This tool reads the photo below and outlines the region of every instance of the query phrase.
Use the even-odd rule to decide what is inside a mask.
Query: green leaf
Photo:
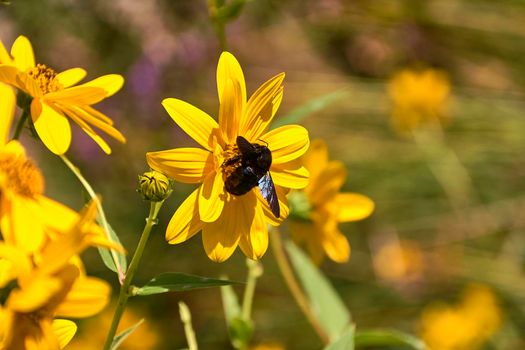
[[[290,256],[291,262],[297,275],[301,282],[310,302],[313,311],[322,327],[328,334],[331,339],[337,339],[348,327],[351,321],[351,316],[345,305],[342,301],[329,281],[311,261],[293,242],[289,241],[285,245],[287,251]]]
[[[348,327],[341,335],[339,338],[327,345],[324,349],[325,350],[353,350],[355,345],[354,342],[354,338],[355,326],[351,325],[353,326]]]
[[[413,349],[420,350],[425,350],[426,346],[423,341],[413,336],[396,330],[384,329],[374,329],[368,330],[357,331],[355,335],[355,344],[357,347],[366,346],[380,346],[395,345],[408,346]]]
[[[134,325],[128,328],[119,334],[113,339],[112,344],[110,349],[112,350],[116,350],[128,336],[132,334],[144,321],[144,319],[142,319]]]
[[[127,262],[125,253],[114,251],[113,252],[109,249],[99,247],[98,250],[101,257],[104,263],[108,268],[114,272],[118,273],[118,271],[114,261],[113,254],[115,254],[122,269],[122,273],[125,273],[127,269]],[[99,222],[103,228],[107,225],[109,235],[112,241],[117,242],[115,243],[121,244],[119,237],[107,221],[104,226],[97,216],[97,222]]]
[[[242,319],[241,316],[241,307],[238,298],[231,285],[221,286],[221,294],[225,316],[228,328],[228,332],[232,345],[237,349],[248,343],[253,334],[253,324]]]
[[[331,104],[339,99],[348,95],[349,91],[345,89],[340,90],[323,95],[310,100],[290,112],[285,116],[275,120],[272,125],[272,128],[276,128],[284,125],[291,124],[296,124],[302,121],[304,118],[313,113],[322,110],[327,107]]]
[[[142,287],[134,290],[134,295],[149,295],[177,291],[182,291],[228,285],[233,284],[239,284],[241,283],[227,280],[217,279],[210,278],[175,272],[169,272],[167,273],[163,273],[155,277]]]

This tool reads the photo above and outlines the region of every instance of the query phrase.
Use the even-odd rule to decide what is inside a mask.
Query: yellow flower
[[[421,321],[421,336],[431,350],[475,350],[481,348],[484,342],[489,339],[497,330],[501,323],[501,312],[496,298],[492,292],[488,287],[480,285],[473,285],[468,287],[464,294],[461,302],[454,306],[440,304],[432,305],[426,309],[423,313]]]
[[[290,229],[294,241],[305,245],[313,261],[319,264],[326,255],[335,262],[342,263],[348,261],[350,254],[350,248],[347,238],[338,230],[338,223],[360,220],[369,216],[374,208],[374,203],[366,196],[355,193],[338,193],[346,179],[346,170],[343,163],[339,161],[329,161],[327,147],[322,140],[314,140],[303,158],[303,162],[310,173],[310,182],[303,192],[294,191],[290,195],[291,214]]]
[[[424,271],[424,258],[420,248],[416,243],[408,241],[391,240],[379,248],[377,252],[373,257],[374,267],[378,277],[388,282],[412,282],[420,278]]]
[[[95,131],[92,126],[97,128],[119,141],[124,143],[125,139],[121,133],[113,127],[113,121],[109,118],[91,106],[114,94],[122,87],[124,80],[120,75],[106,75],[80,85],[75,85],[86,76],[86,71],[80,68],[74,68],[58,73],[51,68],[43,64],[36,64],[32,47],[28,39],[20,35],[13,44],[10,56],[0,41],[0,81],[12,85],[32,97],[30,108],[33,125],[40,138],[50,151],[56,154],[64,154],[69,148],[71,141],[71,128],[67,116],[78,124],[107,154],[111,153],[110,147]]]
[[[203,183],[182,204],[172,217],[166,232],[166,238],[170,244],[177,244],[185,241],[201,230],[204,248],[210,259],[220,262],[229,258],[238,245],[247,257],[258,260],[265,252],[268,245],[267,223],[276,225],[288,215],[283,188],[304,188],[308,180],[308,173],[297,160],[308,148],[309,142],[307,130],[298,125],[283,126],[270,131],[266,131],[282,100],[284,73],[279,74],[264,83],[247,101],[244,76],[236,57],[225,51],[220,57],[217,69],[217,85],[220,104],[218,123],[203,111],[183,101],[171,98],[165,99],[163,105],[174,121],[203,148],[181,148],[147,153],[147,160],[150,167],[178,181],[188,183]],[[242,195],[234,195],[225,190],[225,180],[240,167],[241,154],[237,143],[237,136],[242,136],[249,142],[269,147],[273,159],[269,171],[274,182],[279,200],[280,218],[275,218],[259,190],[255,187]]]
[[[409,132],[428,122],[445,122],[447,117],[446,112],[447,103],[450,93],[450,83],[445,73],[432,69],[417,70],[405,69],[394,75],[390,81],[388,87],[388,92],[393,104],[392,115],[392,122],[394,126],[399,132],[404,133]]]
[[[0,313],[0,341],[0,348],[13,349],[58,349],[65,346],[76,330],[76,324],[67,320],[55,319],[56,316],[69,317],[88,317],[101,311],[107,303],[110,295],[110,287],[106,282],[85,275],[78,256],[86,247],[95,245],[123,249],[110,242],[100,235],[93,233],[92,229],[96,208],[93,202],[80,216],[79,220],[66,232],[57,233],[56,239],[50,241],[37,253],[31,257],[15,247],[0,241],[0,258],[10,262],[17,280],[17,285],[10,293]],[[0,278],[5,282],[9,280],[5,278]]]

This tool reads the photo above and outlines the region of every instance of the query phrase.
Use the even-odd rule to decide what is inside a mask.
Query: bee
[[[224,162],[223,166],[231,166],[237,163],[239,164],[227,177],[225,181],[225,188],[228,193],[239,196],[245,194],[257,185],[263,197],[267,202],[272,212],[276,218],[280,218],[280,209],[275,187],[269,171],[272,161],[272,154],[268,147],[255,143],[251,143],[242,136],[237,136],[236,141],[240,154],[231,158]]]

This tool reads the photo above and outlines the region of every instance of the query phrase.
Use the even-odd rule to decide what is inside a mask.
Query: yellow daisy
[[[340,263],[348,261],[350,254],[350,246],[347,239],[338,229],[338,223],[361,220],[369,216],[375,207],[371,199],[363,195],[355,193],[340,193],[339,191],[346,179],[346,170],[343,163],[339,161],[329,161],[327,147],[322,140],[314,140],[303,158],[303,162],[310,173],[310,184],[302,191],[295,191],[290,194],[291,215],[290,230],[295,241],[305,245],[313,261],[319,264],[326,254],[331,260]]]
[[[125,143],[125,138],[118,130],[114,128],[112,120],[91,106],[116,93],[122,86],[124,82],[122,76],[114,74],[106,75],[80,85],[75,85],[86,76],[86,71],[80,68],[74,68],[58,73],[51,68],[43,64],[36,64],[32,47],[28,39],[20,35],[13,44],[10,55],[0,41],[0,81],[12,85],[32,97],[30,108],[31,118],[36,131],[47,148],[56,154],[64,154],[69,148],[71,141],[71,129],[67,116],[77,123],[107,154],[111,153],[110,147],[95,131],[92,126],[97,128],[119,141]]]
[[[44,244],[47,231],[48,235],[52,230],[63,230],[71,225],[79,217],[76,212],[57,202],[43,195],[44,189],[44,177],[36,165],[26,155],[24,147],[17,141],[7,142],[15,104],[15,97],[11,89],[0,83],[0,230],[4,240],[9,244],[13,245],[27,252],[37,251]]]
[[[270,131],[266,131],[282,100],[284,72],[267,81],[247,100],[246,87],[243,72],[238,62],[232,54],[224,51],[219,60],[217,70],[217,86],[220,105],[218,123],[206,113],[183,101],[172,98],[165,99],[162,104],[175,122],[203,148],[182,148],[146,153],[149,166],[180,182],[201,184],[182,204],[172,217],[166,232],[166,240],[173,245],[183,242],[202,230],[203,246],[210,259],[220,262],[229,258],[238,245],[247,257],[258,260],[265,252],[268,245],[267,223],[278,225],[287,215],[285,188],[304,188],[308,181],[308,172],[297,160],[309,147],[308,132],[299,125],[283,126]],[[239,136],[260,149],[267,147],[271,153],[269,172],[274,182],[279,203],[273,210],[280,208],[280,217],[276,218],[255,184],[244,194],[235,195],[225,189],[225,183],[241,169],[247,170],[241,163],[242,154],[239,148]],[[243,186],[247,183],[240,181]]]
[[[107,283],[99,279],[86,276],[78,256],[86,247],[95,245],[123,249],[100,236],[92,234],[93,219],[96,213],[96,206],[92,203],[81,215],[78,221],[66,232],[61,232],[55,240],[51,240],[32,258],[16,247],[0,242],[0,261],[8,261],[11,265],[17,282],[16,286],[10,293],[4,305],[0,310],[0,349],[58,349],[64,347],[76,332],[76,325],[71,321],[58,319],[54,317],[88,317],[101,311],[109,300],[110,288]],[[10,280],[0,277],[5,283]]]

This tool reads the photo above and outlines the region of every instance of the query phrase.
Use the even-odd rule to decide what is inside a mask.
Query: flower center
[[[0,155],[0,175],[3,179],[3,183],[8,188],[18,194],[29,197],[34,197],[44,192],[44,179],[38,167],[30,160],[24,157],[18,156],[11,154]]]
[[[36,66],[28,70],[27,74],[35,80],[44,94],[58,91],[63,89],[62,84],[56,79],[57,73],[52,69],[43,64],[37,64]]]
[[[239,149],[236,144],[227,144],[222,154],[224,160],[221,166],[223,177],[226,181],[237,168],[241,166],[242,161],[242,157]]]

